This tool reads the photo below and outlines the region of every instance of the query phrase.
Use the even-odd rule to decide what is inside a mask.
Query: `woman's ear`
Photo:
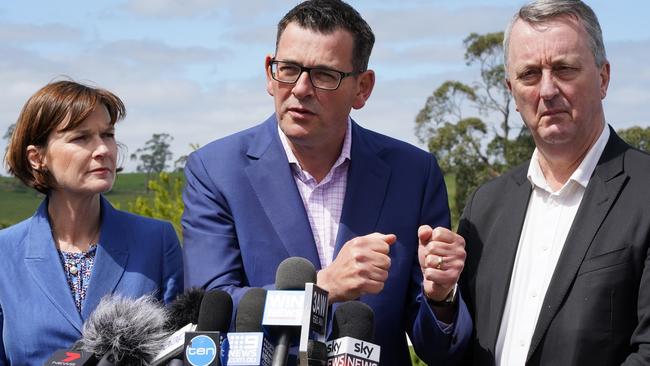
[[[45,169],[46,167],[44,160],[44,157],[41,151],[43,149],[33,145],[29,145],[26,150],[27,150],[27,158],[33,170],[39,171]]]

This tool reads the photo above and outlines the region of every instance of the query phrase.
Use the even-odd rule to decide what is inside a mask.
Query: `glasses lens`
[[[337,72],[331,70],[325,69],[312,69],[310,74],[311,80],[314,86],[318,88],[327,89],[336,89],[338,86],[341,79],[341,75]]]
[[[290,63],[282,62],[276,62],[272,64],[272,73],[275,79],[281,82],[291,83],[296,82],[299,77],[302,69],[298,66]]]

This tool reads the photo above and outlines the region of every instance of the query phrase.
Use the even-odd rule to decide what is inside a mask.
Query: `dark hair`
[[[288,24],[296,22],[300,27],[324,33],[330,33],[341,28],[351,33],[354,39],[353,58],[352,62],[355,72],[362,72],[366,71],[368,67],[368,63],[375,39],[374,35],[370,27],[357,11],[348,4],[339,0],[309,0],[301,3],[289,11],[281,20],[278,25],[276,41],[276,54],[280,38]]]
[[[56,131],[68,131],[76,128],[91,114],[95,107],[101,104],[106,107],[110,118],[110,124],[114,125],[117,121],[125,117],[126,111],[123,103],[115,94],[103,89],[90,87],[73,81],[56,81],[45,86],[32,95],[25,104],[19,116],[8,147],[5,159],[9,172],[15,176],[28,186],[46,194],[53,188],[53,178],[47,170],[37,170],[32,168],[27,155],[27,149],[29,145],[46,148],[49,135]]]
[[[586,4],[579,0],[536,0],[525,5],[514,15],[505,31],[504,42],[504,65],[507,67],[509,47],[509,40],[511,31],[514,24],[518,19],[530,24],[539,24],[563,16],[568,16],[578,21],[584,28],[588,36],[589,45],[595,60],[596,66],[601,67],[607,60],[606,53],[603,41],[601,28],[597,17],[591,8]]]

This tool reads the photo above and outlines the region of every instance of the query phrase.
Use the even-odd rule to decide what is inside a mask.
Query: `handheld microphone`
[[[190,324],[197,324],[198,320],[201,303],[206,291],[204,289],[195,287],[187,290],[176,297],[172,303],[168,305],[167,310],[168,314],[167,316],[168,320],[166,326],[169,331],[174,332]]]
[[[79,350],[75,350],[74,346],[69,349],[62,349],[58,350],[46,361],[45,366],[92,366],[97,364],[97,360],[92,353],[84,351]]]
[[[299,355],[301,364],[306,365],[308,361],[308,342],[313,333],[323,338],[326,330],[327,312],[327,292],[315,285],[316,279],[316,272],[312,263],[306,259],[298,257],[290,257],[280,263],[276,273],[276,291],[267,291],[263,320],[263,324],[268,333],[277,340],[272,362],[273,366],[286,365],[290,346],[298,344],[299,348]]]
[[[176,297],[172,303],[168,305],[167,312],[167,322],[165,326],[168,331],[173,332],[167,339],[163,348],[152,361],[152,365],[156,366],[165,364],[182,363],[182,353],[185,341],[185,332],[194,331],[198,320],[201,302],[205,294],[205,290],[201,288],[190,288]],[[169,360],[176,357],[176,360]]]
[[[266,295],[266,290],[261,288],[251,288],[244,294],[239,303],[235,320],[235,328],[236,332],[230,332],[227,336],[227,342],[221,345],[227,349],[227,356],[225,364],[229,366],[271,366],[274,348],[263,332],[262,322]]]
[[[328,360],[328,365],[352,365],[361,364],[371,366],[375,366],[379,365],[380,355],[380,346],[372,343],[374,335],[374,312],[369,306],[359,301],[348,301],[338,306],[333,316],[332,333],[331,337],[333,340],[327,342]]]
[[[204,294],[200,307],[196,331],[188,332],[185,333],[185,344],[184,353],[186,364],[208,366],[220,366],[222,354],[221,349],[221,343],[225,337],[231,321],[233,305],[232,299],[227,292],[220,290],[213,290]]]
[[[232,311],[232,300],[228,294],[220,290],[206,291],[194,288],[178,296],[168,309],[169,319],[167,323],[167,328],[176,331],[166,339],[164,348],[156,355],[151,364],[153,366],[182,364],[186,342],[186,333],[197,331],[200,322],[203,330],[216,329],[227,329],[228,325],[223,324],[229,322]],[[215,312],[215,316],[211,316],[211,312]]]
[[[119,295],[108,295],[103,298],[83,326],[82,337],[79,343],[80,349],[91,353],[100,359],[99,364],[112,364],[116,363],[134,365],[149,364],[153,358],[161,349],[168,334],[164,328],[167,319],[165,310],[153,296],[144,296],[137,299],[126,298]]]

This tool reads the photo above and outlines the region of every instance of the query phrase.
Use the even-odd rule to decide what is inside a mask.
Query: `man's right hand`
[[[397,239],[394,234],[373,233],[368,235],[354,238],[344,244],[334,261],[330,265],[318,272],[317,285],[329,292],[329,303],[358,299],[363,294],[377,294],[383,289],[391,263],[389,255],[390,247]]]

